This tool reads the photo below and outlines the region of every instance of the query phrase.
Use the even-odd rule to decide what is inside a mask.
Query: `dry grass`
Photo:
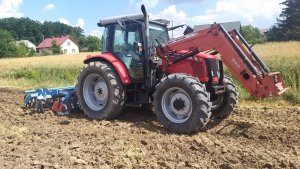
[[[94,53],[79,53],[81,54],[57,55],[51,56],[33,57],[23,58],[1,59],[0,61],[1,65],[0,70],[1,72],[5,71],[9,71],[13,69],[19,68],[32,67],[56,67],[54,68],[61,67],[67,67],[82,66],[82,62],[85,58],[87,55],[96,54]]]
[[[266,63],[272,71],[280,71],[283,76],[287,86],[289,87],[289,91],[283,95],[284,99],[295,103],[300,103],[300,42],[284,42],[280,43],[268,43],[256,46],[255,49]]]
[[[276,68],[284,67],[288,67],[292,68],[296,67],[300,69],[300,42],[295,42],[291,42],[271,43],[267,43],[259,45],[254,46],[254,48],[261,57],[268,65],[268,66]]]
[[[81,54],[65,55],[46,56],[40,57],[18,58],[4,59],[0,59],[0,87],[16,88],[21,89],[25,89],[41,87],[54,87],[68,85],[75,85],[76,81],[76,77],[83,65],[83,61],[87,55],[92,55],[98,53],[79,53]],[[20,74],[22,72],[25,74]]]

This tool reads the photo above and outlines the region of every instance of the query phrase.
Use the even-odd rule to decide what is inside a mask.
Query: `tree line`
[[[277,19],[277,23],[274,25],[272,27],[269,31],[268,35],[269,41],[287,41],[292,40],[299,41],[300,39],[300,0],[285,0],[285,1],[281,3],[281,4],[285,6],[282,11],[280,15]]]
[[[250,25],[244,26],[242,26],[242,28],[241,32],[247,41],[251,44],[276,41],[300,41],[300,0],[286,0],[280,4],[284,5],[284,7],[281,13],[277,19],[277,23],[272,26],[267,32],[265,36],[265,39],[261,34],[258,28],[255,28]]]
[[[100,49],[101,41],[98,37],[89,36],[87,37],[83,34],[83,30],[78,27],[74,27],[58,22],[52,22],[46,21],[42,23],[41,22],[32,20],[28,18],[5,18],[0,20],[0,57],[24,56],[24,53],[26,53],[26,48],[22,45],[15,45],[15,41],[25,39],[30,41],[37,45],[45,38],[54,36],[57,37],[64,35],[70,35],[72,39],[76,41],[80,45],[80,49],[86,49],[86,51],[96,51]],[[265,38],[261,33],[260,30],[250,25],[242,26],[241,33],[250,44],[263,43],[269,41],[286,41],[293,40],[300,41],[300,0],[286,0],[280,4],[285,6],[282,11],[280,15],[277,19],[277,23],[272,26],[268,31]],[[27,51],[27,55],[29,55],[31,51]]]
[[[20,44],[16,44],[16,41],[23,40],[28,40],[36,45],[37,45],[43,41],[43,39],[53,37],[58,37],[66,35],[69,35],[71,38],[73,40],[79,44],[80,49],[85,49],[85,51],[99,51],[100,49],[101,42],[100,38],[92,36],[84,36],[83,31],[80,27],[74,27],[58,22],[53,22],[47,21],[43,22],[36,21],[29,18],[16,18],[10,17],[12,18],[6,18],[0,19],[0,57],[11,57],[15,56],[16,57],[27,56],[33,53],[29,49],[25,50],[26,46]]]

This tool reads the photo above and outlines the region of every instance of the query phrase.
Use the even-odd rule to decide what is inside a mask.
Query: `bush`
[[[29,51],[29,49],[24,45],[26,44],[21,43],[17,45],[16,55],[14,56],[19,57],[24,57],[28,55]]]
[[[52,45],[51,50],[52,50],[52,54],[57,55],[62,54],[62,50],[60,46],[57,45],[56,41],[52,41]]]
[[[29,55],[29,57],[34,56],[36,55],[36,51],[33,49],[29,49],[28,57]]]
[[[8,31],[0,29],[0,58],[9,57],[13,57],[17,55],[16,52],[17,54],[17,47],[12,36]]]
[[[250,25],[245,25],[247,26],[242,26],[241,32],[243,36],[248,42],[250,44],[260,44],[264,42],[265,41],[259,29],[254,27]]]
[[[41,55],[44,56],[52,55],[52,51],[48,50],[49,49],[44,49],[43,51],[42,49]]]

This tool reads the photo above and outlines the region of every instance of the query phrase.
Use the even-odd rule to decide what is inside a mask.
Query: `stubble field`
[[[141,109],[126,109],[118,119],[111,121],[92,121],[80,112],[67,116],[58,116],[49,111],[42,113],[21,110],[20,105],[22,101],[23,93],[19,90],[0,89],[0,168],[130,168],[221,168],[225,169],[232,168],[291,168],[295,169],[300,167],[300,107],[290,106],[280,102],[276,104],[243,102],[232,116],[223,121],[212,121],[204,131],[194,135],[179,135],[171,133],[162,127],[152,112]]]

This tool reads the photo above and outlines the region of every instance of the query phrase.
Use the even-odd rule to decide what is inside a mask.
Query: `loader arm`
[[[209,28],[197,31],[191,33],[168,42],[162,46],[164,51],[172,51],[191,50],[189,51],[197,50],[201,51],[214,50],[218,52],[221,56],[221,61],[226,65],[229,70],[235,77],[246,89],[250,94],[258,98],[263,98],[268,97],[277,96],[281,94],[287,90],[280,73],[270,73],[267,67],[254,51],[253,51],[249,45],[241,35],[235,30],[228,32],[219,24],[214,24]]]

